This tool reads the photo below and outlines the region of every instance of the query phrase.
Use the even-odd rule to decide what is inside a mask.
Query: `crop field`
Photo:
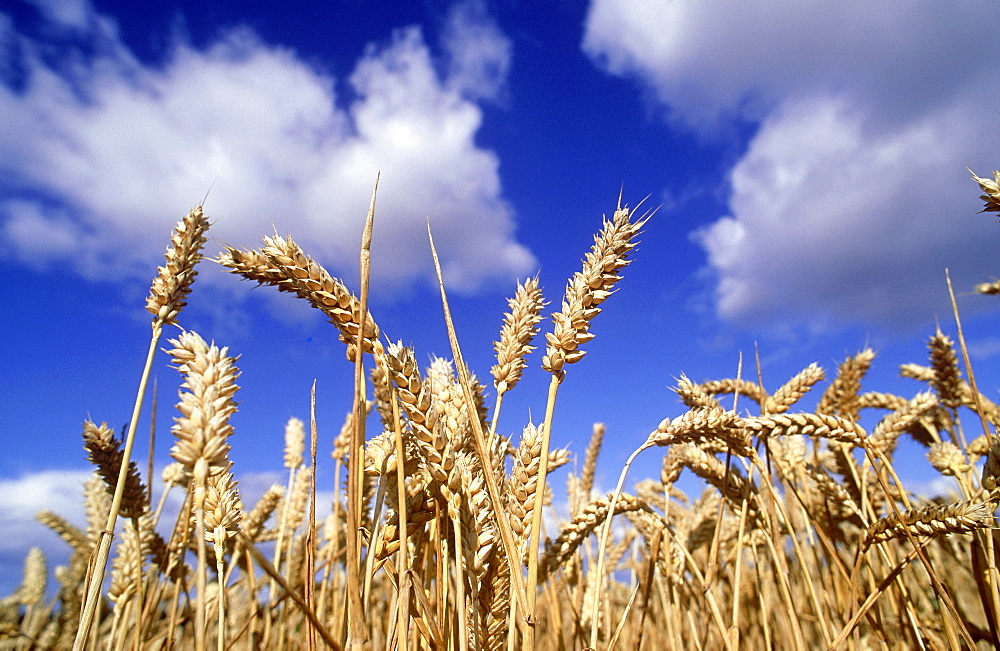
[[[496,360],[488,376],[475,377],[463,361],[443,281],[439,290],[452,353],[420,369],[413,348],[385,339],[368,307],[371,233],[377,201],[374,192],[360,251],[361,285],[354,290],[332,276],[289,236],[269,236],[255,249],[229,247],[203,261],[209,219],[199,205],[178,223],[147,299],[153,332],[130,426],[121,439],[105,424],[84,422],[83,443],[95,473],[85,490],[88,527],[78,528],[58,513],[43,511],[37,517],[72,549],[70,562],[54,571],[55,593],[43,554],[36,548],[26,557],[21,587],[0,601],[0,648],[9,649],[629,649],[1000,649],[1000,555],[994,512],[1000,500],[1000,408],[975,381],[955,308],[955,335],[927,333],[928,357],[900,365],[900,372],[925,386],[912,396],[880,392],[863,381],[876,356],[866,348],[829,370],[811,363],[773,392],[764,391],[756,361],[744,359],[736,376],[697,384],[681,374],[674,389],[687,410],[656,423],[622,469],[614,493],[597,495],[594,478],[605,428],[597,422],[586,450],[554,449],[550,434],[561,383],[585,359],[592,321],[615,306],[614,291],[640,247],[643,226],[655,210],[618,203],[560,297],[544,297],[535,278],[519,283],[497,321]],[[184,328],[183,310],[201,264],[220,264],[241,279],[293,294],[324,313],[344,344],[345,363],[354,367],[353,409],[329,450],[313,421],[288,420],[282,465],[288,476],[253,504],[241,501],[238,472],[229,457],[240,370],[228,350]],[[164,487],[186,496],[175,522],[162,519],[166,495],[152,491],[133,450],[153,355],[166,348],[182,384],[172,430],[172,461],[161,474]],[[549,377],[544,416],[509,440],[495,430],[504,402],[526,372]],[[909,490],[898,477],[893,454],[900,445],[921,446],[930,465],[954,486],[951,498],[930,500]],[[331,462],[338,490],[331,505],[316,505],[316,467]],[[992,178],[977,177],[986,212],[1000,212],[1000,172]],[[636,456],[663,458],[658,477],[632,477],[629,468]],[[566,486],[549,481],[549,472],[577,460]],[[699,478],[700,493],[684,492],[676,483],[684,473]],[[1000,283],[983,283],[979,293],[1000,294]],[[558,522],[553,504],[565,505],[569,516]],[[811,392],[815,408],[803,410],[799,401]]]

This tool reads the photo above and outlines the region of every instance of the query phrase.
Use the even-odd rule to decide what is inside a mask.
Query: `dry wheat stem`
[[[86,588],[84,606],[76,636],[73,645],[73,651],[84,651],[98,605],[111,545],[112,538],[127,482],[127,474],[143,399],[157,345],[162,329],[160,322],[155,321],[146,360],[143,370],[123,451],[120,473],[105,527],[101,532],[92,565],[94,569]]]
[[[532,595],[527,593],[522,577],[520,565],[515,566],[519,557],[510,524],[502,514],[504,510],[497,483],[492,473],[486,472],[484,475],[497,527],[500,532],[502,541],[509,566],[512,585],[520,610],[530,617],[533,611],[527,607]],[[462,387],[468,410],[475,404],[475,400],[472,394],[469,373],[462,356],[448,303],[440,264],[428,221],[428,236],[442,300],[444,314],[454,361]],[[481,464],[484,468],[489,466],[489,449],[480,420],[474,415],[470,415],[470,422],[473,427],[475,450]],[[532,626],[528,625],[524,630],[531,630]]]
[[[257,547],[240,532],[236,532],[236,541],[250,554],[263,571],[274,579],[285,593],[296,605],[305,616],[331,649],[341,649],[340,644],[333,638],[324,624],[317,618],[316,614],[309,608],[300,594],[290,586],[286,579],[280,574]]]
[[[994,436],[989,426],[981,403],[982,399],[980,395],[964,335],[963,326],[949,272],[946,267],[945,276],[964,365],[969,381],[975,409],[987,440],[993,445],[1000,443]],[[995,552],[995,542],[992,535],[985,535],[985,540],[987,568],[987,580],[990,599],[990,603],[983,606],[992,609],[992,617],[994,624],[1000,622],[1000,571],[997,566]],[[994,191],[997,187],[995,181],[987,190],[989,197],[996,201],[998,194]],[[964,433],[962,437],[963,447],[968,448],[964,443]],[[996,178],[1000,180],[1000,174],[995,174]],[[995,633],[994,641],[998,640]],[[988,204],[987,209],[993,209]],[[986,190],[987,186],[981,184]]]
[[[365,438],[366,393],[364,382],[363,352],[370,352],[379,350],[378,330],[368,312],[372,236],[378,185],[380,174],[377,174],[361,240],[360,263],[361,296],[356,309],[348,302],[350,309],[346,315],[336,311],[327,312],[339,327],[349,346],[348,356],[354,363],[353,402],[352,406],[353,424],[349,446],[348,467],[348,525],[347,548],[348,559],[347,578],[348,615],[350,630],[349,649],[362,649],[367,640],[367,631],[364,625],[364,606],[361,590],[361,549],[360,530],[364,474],[363,469],[363,446]],[[357,347],[352,359],[350,347],[352,343]],[[337,299],[338,307],[345,301]],[[356,341],[349,338],[356,333]],[[368,341],[372,344],[369,351]]]
[[[598,558],[596,570],[597,574],[596,585],[593,596],[594,602],[591,611],[595,613],[591,627],[589,648],[596,648],[598,632],[597,601],[600,596],[603,578],[606,550],[610,534],[612,520],[615,513],[617,502],[622,493],[626,476],[631,465],[640,453],[653,445],[648,441],[633,452],[627,460],[620,474],[618,482],[609,502],[608,511],[604,521],[598,546]]]
[[[873,590],[847,623],[842,629],[837,638],[830,644],[829,649],[839,649],[859,623],[862,617],[866,616],[871,609],[889,586],[893,583],[905,567],[917,557],[917,549],[913,549],[901,561],[897,563],[879,584],[877,589]]]
[[[555,403],[563,373],[553,373],[550,381],[543,424],[541,430],[541,445],[539,450],[538,475],[535,490],[530,531],[528,537],[528,569],[526,585],[527,602],[523,611],[530,625],[525,627],[523,644],[527,648],[534,648],[534,626],[536,622],[536,608],[538,577],[538,559],[543,503],[547,478],[549,457],[548,450]]]

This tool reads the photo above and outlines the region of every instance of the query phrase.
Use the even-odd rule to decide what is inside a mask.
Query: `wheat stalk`
[[[186,473],[193,479],[194,500],[193,504],[196,521],[199,568],[197,575],[199,603],[196,613],[195,643],[199,651],[205,648],[206,618],[206,603],[205,502],[210,478],[229,471],[231,464],[228,455],[230,448],[228,441],[233,429],[228,419],[236,412],[236,402],[232,399],[239,387],[234,383],[239,374],[234,358],[227,356],[228,349],[210,345],[195,332],[183,332],[178,338],[169,341],[175,348],[168,351],[178,369],[185,377],[181,399],[177,406],[181,416],[176,419],[172,431],[176,439],[171,451],[173,458],[182,464]]]
[[[225,611],[226,595],[224,581],[224,556],[227,542],[234,537],[239,530],[239,526],[242,515],[242,504],[237,488],[237,483],[230,472],[211,476],[204,500],[204,541],[213,545],[216,562],[219,598],[217,650],[222,651],[225,647]]]
[[[175,324],[196,275],[195,267],[199,260],[209,222],[200,205],[191,211],[176,227],[166,253],[166,265],[159,268],[152,284],[146,307],[154,316],[151,339],[123,449],[120,474],[101,539],[95,550],[94,570],[87,585],[85,601],[78,630],[73,645],[73,651],[83,651],[97,608],[113,535],[127,482],[127,474],[131,464],[131,454],[144,395],[157,344],[165,325]]]

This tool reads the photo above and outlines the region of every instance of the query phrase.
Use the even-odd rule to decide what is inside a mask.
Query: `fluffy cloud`
[[[439,75],[418,27],[395,30],[388,42],[363,52],[348,80],[354,95],[348,104],[337,100],[334,78],[306,63],[288,48],[265,44],[247,29],[234,29],[204,50],[177,42],[162,66],[139,63],[117,38],[116,25],[81,1],[71,13],[47,11],[53,32],[72,29],[76,37],[56,44],[37,42],[15,31],[11,20],[0,21],[0,43],[7,43],[0,98],[0,239],[11,252],[31,262],[70,261],[84,276],[114,279],[147,270],[164,248],[169,228],[213,186],[205,209],[214,219],[214,237],[233,244],[255,245],[262,234],[287,231],[335,272],[350,276],[355,268],[361,228],[377,172],[381,171],[373,269],[377,281],[399,286],[430,274],[424,222],[429,215],[454,287],[471,291],[488,279],[530,272],[535,264],[532,254],[514,239],[514,213],[501,194],[497,157],[473,142],[482,118],[477,102],[501,92],[509,58],[509,43],[472,4],[454,8],[443,41],[449,72]],[[66,45],[82,39],[89,45],[78,50]],[[66,50],[53,63],[53,46]]]
[[[1000,85],[993,64],[991,26],[1000,16],[1000,9],[971,2],[945,3],[756,3],[752,4],[611,2],[595,0],[589,12],[583,48],[610,73],[636,77],[664,107],[672,124],[684,124],[710,138],[732,133],[732,125],[745,120],[759,125],[744,154],[730,172],[729,214],[693,235],[704,248],[716,280],[716,309],[730,321],[770,320],[907,323],[943,308],[945,266],[961,289],[996,272],[992,254],[995,224],[975,214],[977,189],[968,178],[965,165],[984,174],[998,165],[990,137]]]
[[[59,514],[78,527],[86,529],[86,520],[84,512],[83,488],[92,473],[85,471],[56,471],[52,470],[0,480],[0,527],[9,532],[17,532],[17,535],[4,536],[0,544],[0,595],[6,595],[13,591],[20,583],[24,558],[33,546],[43,550],[50,564],[50,574],[54,565],[66,563],[69,557],[69,547],[52,531],[35,520],[37,513],[46,510]]]
[[[43,510],[55,513],[83,531],[87,531],[87,517],[85,511],[85,485],[94,475],[88,470],[54,470],[25,474],[15,478],[0,479],[0,526],[4,531],[17,532],[16,536],[4,536],[0,541],[0,597],[10,594],[20,583],[24,558],[32,547],[40,548],[48,559],[50,581],[55,566],[67,564],[71,549],[55,532],[38,522],[36,515]],[[271,472],[257,472],[237,474],[240,495],[247,509],[251,509],[273,484],[284,486],[287,482],[287,475]],[[173,524],[177,518],[184,499],[183,492],[175,487],[167,498],[160,519],[158,529],[163,537],[169,537]],[[317,490],[317,520],[320,524],[332,512],[333,492],[328,490]],[[154,507],[159,500],[163,487],[159,470],[154,481]],[[119,519],[118,532],[124,526]]]

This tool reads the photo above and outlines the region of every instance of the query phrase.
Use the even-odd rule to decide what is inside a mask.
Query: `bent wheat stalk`
[[[495,477],[489,472],[484,472],[487,490],[493,507],[492,511],[500,534],[510,571],[511,585],[520,610],[530,616],[533,611],[528,608],[534,601],[526,591],[522,576],[520,564],[515,565],[520,558],[509,521],[505,515],[504,503],[501,499]],[[442,271],[428,220],[428,237],[438,279],[444,313],[455,365],[463,391],[466,408],[473,410],[476,403],[472,390],[472,382],[460,349],[445,290]],[[483,469],[490,466],[489,449],[480,419],[471,412],[469,419],[474,437],[475,450]],[[530,624],[525,630],[531,629]]]

